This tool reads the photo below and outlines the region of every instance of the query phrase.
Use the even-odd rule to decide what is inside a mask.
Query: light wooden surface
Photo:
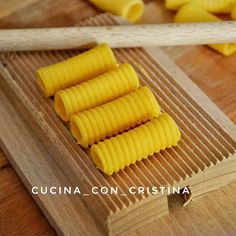
[[[19,5],[19,0],[12,0],[10,1],[1,1],[0,4],[0,18],[6,17],[13,12],[15,12],[21,10],[26,7],[32,4],[38,0],[21,0],[21,2]]]
[[[132,166],[108,178],[97,171],[86,153],[75,143],[62,123],[55,115],[51,100],[43,98],[36,87],[35,78],[36,69],[43,66],[51,60],[55,62],[77,54],[77,51],[1,54],[0,56],[3,66],[0,66],[1,76],[0,85],[14,105],[36,133],[34,134],[42,141],[55,163],[62,169],[70,183],[74,186],[80,186],[81,192],[90,193],[93,186],[117,186],[123,193],[127,193],[129,186],[171,186],[176,185],[181,187],[190,186],[192,199],[225,185],[235,179],[235,171],[236,128],[232,123],[191,81],[165,54],[161,49],[157,48],[125,49],[114,50],[117,60],[121,63],[128,62],[132,64],[138,73],[141,83],[152,88],[162,108],[174,118],[182,132],[182,138],[177,148],[167,150],[147,159],[145,163],[141,162],[136,166]],[[168,213],[167,196],[152,196],[145,194],[144,196],[127,194],[122,196],[118,195],[80,195],[80,198],[90,211],[93,218],[104,231],[108,231],[113,235],[120,233],[126,234]],[[40,185],[37,180],[43,178],[38,173],[38,165],[47,166],[52,164],[38,163],[39,159],[34,159],[35,165],[31,159],[35,156],[34,150],[20,159],[14,150],[17,145],[8,138],[6,134],[17,131],[12,125],[5,125],[4,120],[9,120],[3,113],[1,123],[5,130],[0,137],[3,146],[11,161],[27,186]],[[40,203],[49,219],[55,219],[53,224],[58,233],[70,231],[74,228],[62,223],[68,221],[65,214],[55,214],[58,205],[64,206],[65,200],[57,204],[50,202],[42,197]],[[112,25],[117,24],[110,15],[102,15],[85,21],[82,25]],[[20,146],[25,154],[24,147],[30,142],[28,141]],[[51,185],[46,180],[47,174],[45,168],[45,185]],[[34,179],[32,174],[26,175],[31,169],[35,175]],[[71,223],[77,224],[74,217],[69,214],[70,218],[74,219]],[[53,205],[54,212],[47,208]],[[137,213],[142,221],[136,219]],[[33,163],[30,168],[27,163]],[[64,182],[59,177],[58,182]],[[132,181],[130,176],[136,177]]]
[[[106,42],[113,48],[149,47],[162,46],[191,45],[197,45],[223,43],[232,43],[236,41],[236,22],[232,21],[226,22],[193,23],[175,24],[167,24],[133,25],[109,26],[111,27],[101,26],[79,27],[77,26],[71,27],[28,29],[16,29],[0,30],[0,51],[25,51],[46,50],[90,48],[101,43]],[[132,34],[132,38],[128,36]]]
[[[176,195],[169,198],[169,207],[170,211],[169,215],[164,217],[153,223],[149,224],[136,232],[136,233],[129,234],[133,236],[144,235],[189,235],[189,231],[193,235],[203,235],[208,234],[213,235],[234,235],[236,230],[235,224],[236,216],[235,211],[231,211],[236,203],[236,199],[232,197],[236,188],[236,181],[224,187],[193,202],[185,208],[182,207],[182,201]],[[40,211],[27,192],[15,173],[4,158],[1,158],[2,162],[0,183],[9,191],[4,191],[1,196],[2,203],[0,212],[4,214],[1,219],[1,229],[4,235],[55,235],[55,233],[43,217]],[[28,158],[24,154],[19,151],[20,148],[19,144],[23,146],[28,146],[28,150],[33,150],[37,153],[37,157],[41,159],[41,165],[49,156],[43,147],[39,148],[41,144],[35,140],[29,128],[23,119],[19,117],[15,119],[16,114],[14,108],[8,101],[6,96],[0,93],[0,101],[5,103],[0,108],[1,113],[6,117],[6,112],[8,118],[6,126],[3,131],[5,134],[8,125],[15,127],[15,131],[7,138],[16,143],[16,148],[12,149],[12,153],[16,152],[20,153],[19,158]],[[61,196],[56,196],[53,201],[60,201]],[[42,182],[45,177],[43,175],[48,172],[42,171]],[[53,186],[58,181],[52,177]],[[20,141],[14,141],[15,137],[21,138]],[[73,225],[71,225],[71,232],[73,232]],[[82,211],[81,205],[77,208]],[[25,133],[18,132],[23,129]],[[69,205],[66,202],[64,206]],[[14,209],[17,204],[17,210]],[[54,165],[51,169],[55,169]],[[28,164],[32,165],[34,162]],[[58,217],[61,216],[59,212]],[[22,139],[23,134],[24,140]]]
[[[226,184],[235,179],[234,166],[235,168],[236,129],[232,123],[190,80],[165,54],[161,49],[157,48],[125,49],[114,50],[117,60],[121,63],[130,62],[138,72],[141,84],[151,87],[162,108],[175,119],[182,132],[182,138],[178,148],[170,149],[158,154],[135,166],[131,166],[108,178],[96,170],[89,157],[73,140],[61,122],[55,115],[51,100],[43,98],[36,87],[35,78],[36,69],[43,66],[51,60],[55,62],[77,54],[76,51],[5,54],[0,55],[1,61],[6,66],[0,66],[1,77],[0,84],[8,97],[15,105],[43,143],[55,162],[63,171],[72,185],[79,186],[82,192],[90,193],[93,186],[116,186],[124,193],[128,193],[128,186],[171,186],[176,185],[181,187],[190,186],[192,199]],[[145,193],[145,196],[125,194],[125,196],[115,195],[80,196],[81,199],[91,212],[93,217],[105,231],[109,231],[112,236],[122,232],[126,234],[168,213],[167,196],[149,196]],[[28,168],[34,172],[36,176],[38,167],[33,166],[29,168],[27,164],[29,160],[18,159],[17,155],[11,154],[10,158],[18,169],[20,176],[25,176]],[[82,25],[112,25],[117,24],[110,15],[102,15],[85,21]],[[15,146],[2,133],[0,139],[10,153]],[[63,227],[60,232],[68,232],[68,224],[61,224],[64,220],[57,219],[53,225],[56,229]],[[42,198],[41,201],[50,219],[57,217],[46,207],[51,204]],[[26,184],[30,181],[34,185],[40,185],[37,181],[40,177],[33,179],[29,174]],[[6,133],[11,133],[11,126],[6,126]],[[34,151],[27,156],[35,156]],[[142,221],[136,219],[137,213]],[[0,125],[4,127],[4,119]],[[136,177],[132,181],[130,176]]]
[[[3,105],[0,108],[1,117],[0,122],[5,124],[1,131],[1,140],[5,141],[1,145],[11,161],[17,172],[24,181],[25,185],[30,189],[37,184],[37,186],[69,186],[71,185],[67,180],[58,166],[53,161],[51,157],[39,141],[33,134],[32,131],[23,119],[19,115],[9,101],[4,93],[0,90],[0,100]],[[44,212],[51,224],[59,227],[55,227],[58,233],[62,235],[76,235],[78,232],[78,227],[81,235],[85,235],[88,231],[88,224],[89,226],[89,230],[92,235],[102,235],[97,224],[94,222],[87,209],[79,198],[77,201],[71,201],[77,197],[69,197],[65,195],[44,195],[34,195],[36,201],[42,209],[48,208]],[[7,233],[8,229],[3,224],[3,232]],[[9,127],[13,132],[9,133]],[[7,141],[3,139],[7,137]],[[67,225],[67,227],[63,227],[63,225]],[[54,206],[60,206],[58,208]],[[77,213],[78,210],[80,214]]]
[[[213,193],[213,200],[211,194],[193,205],[187,207],[188,211],[186,215],[186,209],[179,209],[169,216],[159,221],[156,225],[156,232],[173,234],[177,232],[185,234],[192,232],[199,235],[208,232],[226,234],[233,234],[235,230],[234,222],[236,217],[228,206],[235,205],[235,200],[232,196],[236,189],[235,183]],[[226,59],[214,53],[210,50],[204,47],[190,47],[188,48],[166,49],[187,72],[199,84],[216,102],[222,106],[224,111],[235,121],[235,110],[233,105],[235,101],[235,95],[232,90],[234,83],[233,77],[236,73],[232,71],[234,63],[233,57]],[[46,222],[40,214],[34,212],[31,207],[28,207],[16,212],[9,214],[11,220],[3,222],[6,224],[15,225],[15,227],[7,227],[13,235],[23,233],[27,235],[38,233],[40,235],[47,231],[50,236],[48,225],[45,225],[40,222]],[[25,202],[24,197],[27,193],[22,186],[17,192],[19,194],[14,194],[14,191],[8,191],[8,194],[1,204],[2,212],[10,212],[9,208],[9,204],[14,208],[13,200],[16,195],[15,205],[19,202],[18,198],[22,199],[22,206]],[[206,74],[206,69],[204,70],[208,58],[212,61],[211,68],[215,68],[217,64],[221,73],[223,78],[217,78],[214,73]],[[20,12],[2,21],[6,27],[8,21],[10,26],[14,26],[14,20],[20,17]],[[6,179],[3,183],[7,182],[6,186],[11,190],[10,186],[14,185],[14,181],[16,177],[6,175]],[[60,25],[63,20],[56,17],[51,21],[47,21],[44,25],[51,24]],[[2,170],[11,169],[4,157],[0,162],[7,167]],[[204,58],[203,62],[197,59],[193,60],[193,56],[197,53],[200,58]],[[24,21],[18,20],[15,24],[20,26]],[[197,75],[204,76],[204,84]],[[198,66],[192,67],[188,66],[198,62]],[[58,7],[58,12],[63,12],[62,8]],[[194,220],[195,226],[192,225],[191,216]],[[65,25],[68,24],[67,17],[65,17]],[[43,24],[41,18],[35,25],[40,24],[40,20]],[[151,233],[146,226],[146,233]],[[224,86],[220,91],[219,84]],[[226,85],[225,81],[231,84],[231,86]],[[53,6],[53,2],[50,3],[48,7]],[[175,202],[173,207],[177,207]],[[23,19],[27,18],[24,14]],[[16,182],[20,185],[18,179]],[[218,212],[224,212],[219,215]],[[33,11],[32,15],[36,14]],[[25,24],[32,24],[32,22]],[[31,225],[29,222],[33,222]]]

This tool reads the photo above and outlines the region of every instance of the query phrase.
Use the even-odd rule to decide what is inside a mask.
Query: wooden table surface
[[[156,229],[156,233],[160,235],[177,235],[181,234],[186,235],[202,235],[207,233],[209,235],[236,235],[236,211],[234,210],[236,205],[236,181],[226,186],[203,197],[184,208],[180,207],[180,201],[174,197],[171,197],[169,202],[171,211],[169,215],[164,217],[155,223]],[[236,55],[226,58],[216,53],[205,47],[176,47],[174,48],[165,48],[165,50],[202,90],[236,123],[236,79]],[[49,224],[13,169],[3,152],[0,149],[0,235],[55,235],[55,232]],[[20,1],[14,0],[0,0],[0,28],[42,27],[57,26],[66,26],[73,25],[81,20],[100,12],[85,1],[79,0],[60,0],[56,1],[52,0],[46,0],[42,1],[34,0],[24,0]],[[142,22],[148,23],[163,22],[170,21],[172,14],[163,10],[158,2],[146,1],[147,3],[144,16]],[[151,235],[147,226],[147,235]]]

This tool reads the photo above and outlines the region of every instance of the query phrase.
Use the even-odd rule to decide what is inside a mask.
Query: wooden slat
[[[57,165],[39,141],[32,132],[32,131],[24,121],[16,112],[14,108],[2,91],[0,89],[0,99],[1,103],[0,110],[0,123],[5,125],[1,128],[0,139],[0,144],[6,154],[20,177],[21,177],[30,193],[33,186],[39,187],[64,186],[72,186],[64,175],[62,171]],[[86,234],[88,229],[87,223],[89,226],[89,231],[94,235],[101,235],[103,234],[100,228],[96,224],[86,208],[78,196],[72,196],[62,195],[41,194],[37,195],[32,195],[56,230],[59,235],[76,235],[79,229],[81,235]],[[18,205],[17,211],[21,211],[27,203],[29,196],[25,194],[25,200],[23,199],[17,205],[19,188],[23,188],[18,179],[14,179],[17,181],[12,185],[8,186],[6,181],[2,178],[1,179],[2,183],[4,183],[4,187],[0,182],[3,193],[1,190],[0,201],[0,213],[2,209],[6,209],[2,218],[6,222],[8,219],[8,215],[11,211],[16,210],[14,206]],[[1,229],[6,235],[10,235],[15,231],[14,226],[8,229],[4,229],[4,225],[9,225],[9,223],[0,221],[3,226]],[[11,189],[14,189],[15,198],[8,198],[8,194],[13,192]],[[20,232],[27,234],[24,230],[24,227],[16,230],[20,235]],[[17,217],[22,215],[16,212],[15,219],[17,221]],[[11,171],[11,175],[15,175],[12,170]],[[27,223],[34,225],[32,221]],[[42,235],[47,232],[41,232]],[[32,220],[36,219],[32,216]],[[39,232],[36,228],[35,232]],[[8,171],[6,167],[5,172]],[[32,212],[34,207],[32,205]],[[5,201],[2,199],[8,199]]]

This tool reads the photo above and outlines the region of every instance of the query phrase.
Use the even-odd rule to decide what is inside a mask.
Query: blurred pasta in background
[[[168,9],[173,10],[177,10],[181,8],[184,5],[188,3],[192,3],[196,4],[208,12],[213,13],[231,13],[232,9],[232,6],[236,4],[236,0],[166,0],[165,3],[165,7]]]
[[[236,20],[236,3],[233,7],[232,11],[231,16],[232,19]]]
[[[89,0],[90,2],[100,9],[104,11],[109,12],[115,15],[121,16],[126,19],[130,21],[130,22],[134,22],[140,19],[143,13],[144,8],[144,4],[142,0]]]
[[[204,22],[222,21],[220,14],[226,14],[228,19],[236,19],[236,0],[164,0],[166,9],[173,11],[176,11],[175,22],[178,23]],[[88,0],[93,4],[100,9],[106,12],[109,12],[115,15],[121,16],[131,22],[135,22],[139,20],[142,16],[144,11],[144,2],[141,0]],[[226,56],[229,56],[236,52],[236,43],[219,44],[209,45],[212,49]],[[163,1],[159,0],[153,0],[156,1]]]
[[[174,22],[179,23],[202,22],[209,22],[222,21],[220,14],[227,14],[229,19],[236,19],[236,0],[165,0],[165,7],[170,10],[174,10],[177,11]],[[226,56],[229,56],[236,52],[236,43],[232,43],[230,44],[218,44],[208,45],[213,49],[222,54]]]

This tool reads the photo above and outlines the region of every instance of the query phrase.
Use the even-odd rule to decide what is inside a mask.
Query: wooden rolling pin
[[[89,27],[78,27],[56,28],[24,29],[0,30],[0,51],[14,51],[37,50],[51,50],[60,49],[83,48],[87,48],[106,41],[111,47],[116,48],[124,47],[159,46],[190,45],[221,43],[232,43],[236,42],[236,21],[225,21],[223,22],[201,23],[170,24],[140,25],[103,26]]]

